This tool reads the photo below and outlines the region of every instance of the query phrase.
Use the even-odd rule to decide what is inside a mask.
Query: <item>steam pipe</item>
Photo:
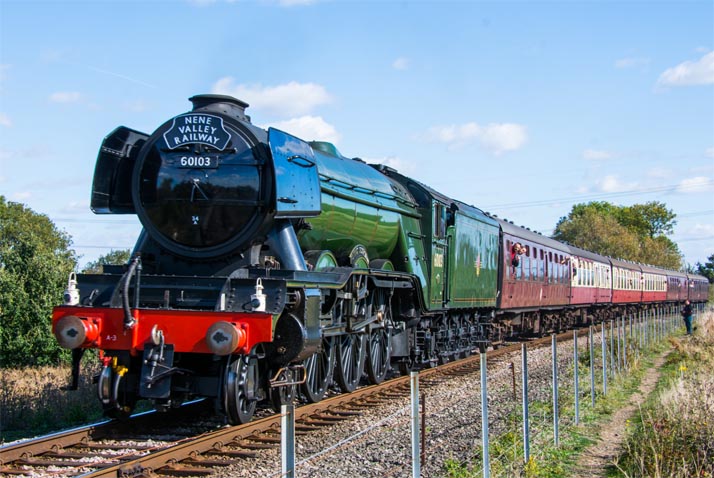
[[[295,231],[292,224],[289,220],[284,219],[282,220],[276,220],[275,225],[268,235],[267,242],[268,246],[279,256],[283,269],[307,271],[307,267],[297,239]]]

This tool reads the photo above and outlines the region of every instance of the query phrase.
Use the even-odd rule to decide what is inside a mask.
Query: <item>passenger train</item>
[[[129,415],[138,400],[151,400],[158,409],[173,407],[195,397],[211,398],[232,424],[250,421],[260,401],[278,406],[296,398],[312,402],[320,401],[330,387],[351,393],[361,382],[380,383],[392,368],[404,373],[469,355],[480,345],[588,324],[688,299],[695,303],[707,301],[709,284],[704,277],[608,258],[555,241],[446,196],[388,166],[366,164],[362,159],[345,157],[330,143],[305,141],[274,128],[263,129],[251,124],[244,102],[221,94],[192,96],[193,110],[171,118],[150,134],[120,126],[104,138],[97,157],[90,206],[96,214],[136,214],[144,226],[127,265],[105,267],[104,273],[71,275],[64,303],[53,310],[53,331],[61,346],[72,349],[74,385],[85,349],[99,349],[103,368],[97,379],[98,395],[108,417]]]

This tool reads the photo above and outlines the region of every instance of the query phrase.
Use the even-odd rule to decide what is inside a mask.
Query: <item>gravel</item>
[[[371,477],[412,477],[411,459],[410,402],[407,396],[367,410],[361,415],[328,428],[296,437],[296,476],[325,478],[350,476]],[[421,472],[424,477],[447,475],[445,464],[447,458],[469,466],[480,453],[481,437],[481,400],[480,375],[478,371],[467,376],[454,377],[436,386],[420,389],[426,395],[426,460]],[[488,362],[488,405],[490,436],[497,436],[507,431],[520,433],[521,395],[521,356],[519,351]],[[547,404],[552,403],[551,352],[549,347],[528,351],[529,383],[529,403],[541,401]],[[280,447],[260,454],[258,458],[246,460],[218,472],[219,477],[281,476]],[[558,344],[560,403],[572,402],[573,344],[569,342]],[[541,428],[550,426],[552,422],[550,407],[531,408],[532,436]],[[589,396],[589,374],[581,374],[581,396]],[[587,354],[587,341],[580,338],[579,346],[580,354]],[[561,417],[561,426],[572,421],[572,417]],[[509,460],[507,456],[491,457],[491,464],[496,460]],[[514,400],[513,377],[514,371],[516,379],[516,397]],[[567,382],[570,391],[564,390]]]

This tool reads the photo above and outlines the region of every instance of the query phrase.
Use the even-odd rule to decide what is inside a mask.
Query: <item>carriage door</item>
[[[431,272],[430,303],[432,307],[442,307],[447,300],[446,292],[447,278],[447,266],[448,259],[447,250],[448,244],[446,234],[447,223],[446,216],[446,207],[442,204],[434,201],[432,209],[433,213],[432,224],[432,237]]]

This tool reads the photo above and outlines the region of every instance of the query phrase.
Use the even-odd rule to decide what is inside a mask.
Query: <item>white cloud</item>
[[[334,126],[324,121],[323,117],[315,116],[303,116],[298,118],[294,118],[289,120],[270,123],[270,125],[268,125],[287,132],[306,141],[327,141],[335,144],[339,143],[341,136],[337,131]]]
[[[644,67],[650,65],[650,59],[641,57],[629,57],[625,58],[619,59],[615,61],[615,67],[621,69]]]
[[[382,164],[388,166],[397,170],[403,174],[410,174],[415,172],[416,168],[414,163],[395,156],[388,156],[381,158],[361,158],[366,162],[370,164]]]
[[[598,181],[597,180],[596,184],[599,190],[606,193],[622,192],[634,190],[638,188],[638,182],[633,182],[629,183],[623,182],[614,175],[609,175]]]
[[[714,147],[710,147],[712,148],[707,148],[705,151],[705,155],[710,158],[714,158]]]
[[[661,74],[656,84],[664,86],[682,86],[697,85],[714,84],[714,52],[709,52],[697,61],[686,61],[674,67],[668,69]]]
[[[428,141],[446,143],[451,148],[458,148],[473,142],[477,142],[482,146],[496,154],[500,154],[506,151],[512,151],[521,148],[527,139],[526,127],[513,123],[491,123],[485,126],[481,126],[474,122],[458,125],[436,126],[429,129],[422,137]]]
[[[6,114],[2,113],[0,113],[0,126],[10,127],[12,126],[12,122],[10,118]]]
[[[524,144],[527,138],[525,127],[517,124],[512,124],[507,123],[503,124],[491,124],[487,125],[481,135],[481,142],[489,149],[498,154],[504,151],[517,150]]]
[[[677,191],[681,193],[694,193],[714,191],[714,180],[708,177],[704,176],[696,176],[698,177],[688,178],[683,180],[679,183],[677,187]]]
[[[396,70],[406,70],[409,68],[409,64],[410,62],[408,58],[403,57],[399,57],[392,63],[392,67]]]
[[[612,153],[606,151],[587,149],[582,154],[584,159],[589,160],[605,160],[610,159],[614,156]]]
[[[4,80],[6,77],[6,71],[10,70],[11,68],[11,64],[0,64],[0,80]]]
[[[80,100],[82,95],[78,92],[55,92],[50,95],[49,100],[55,103],[72,103],[76,102]]]
[[[332,98],[323,86],[313,83],[299,83],[295,81],[275,86],[235,84],[233,77],[224,77],[217,81],[212,88],[213,93],[229,95],[240,99],[249,103],[252,108],[270,113],[291,116],[304,115],[310,113],[315,107],[332,102]]]

